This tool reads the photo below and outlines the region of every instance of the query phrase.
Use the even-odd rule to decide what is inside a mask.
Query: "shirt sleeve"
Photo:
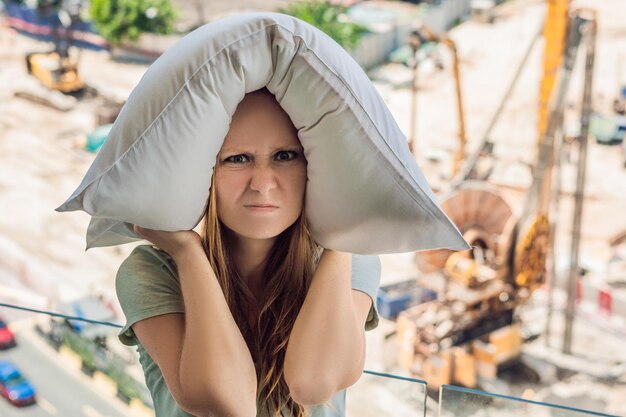
[[[164,314],[184,312],[184,306],[180,286],[174,266],[159,252],[153,247],[146,245],[140,245],[123,261],[118,270],[116,277],[116,290],[118,299],[126,318],[126,323],[118,335],[120,341],[126,345],[133,346],[139,343],[131,326],[141,320]]]
[[[365,293],[370,296],[372,303],[365,325],[365,330],[371,330],[377,327],[379,320],[378,312],[376,304],[376,299],[381,277],[381,266],[379,257],[375,255],[362,255],[352,254],[352,289],[358,290]]]

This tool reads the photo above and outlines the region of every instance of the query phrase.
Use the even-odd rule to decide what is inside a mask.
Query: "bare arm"
[[[144,347],[161,370],[168,388],[181,408],[197,416],[250,417],[256,415],[256,394],[257,384],[255,368],[249,351],[241,333],[231,314],[216,277],[196,236],[188,240],[177,240],[180,236],[173,236],[166,232],[142,230],[143,235],[172,256],[177,264],[179,277],[186,314],[168,314],[143,320],[133,325],[133,329]],[[195,233],[191,232],[171,232],[176,233]]]
[[[328,400],[333,394],[355,383],[362,373],[365,357],[365,342],[364,325],[372,302],[369,295],[351,288],[351,254],[333,251],[325,249],[317,269],[312,279],[311,285],[291,333],[285,358],[284,375],[292,396],[296,402],[303,404],[318,404]]]

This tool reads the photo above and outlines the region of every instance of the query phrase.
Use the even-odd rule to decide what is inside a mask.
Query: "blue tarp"
[[[5,3],[5,12],[8,25],[19,32],[37,39],[47,41],[52,41],[53,23],[63,31],[64,30],[57,14],[42,15],[38,10],[13,1],[9,1]],[[71,26],[70,37],[73,46],[97,50],[109,49],[109,45],[103,37],[97,33],[92,22],[80,21]],[[61,36],[64,35],[62,31]]]

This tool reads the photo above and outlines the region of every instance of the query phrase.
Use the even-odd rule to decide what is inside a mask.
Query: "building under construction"
[[[553,245],[556,220],[552,217],[558,203],[559,189],[552,172],[558,172],[558,153],[562,144],[565,99],[577,56],[584,56],[584,89],[580,117],[581,124],[580,135],[575,140],[578,147],[578,179],[571,254],[573,258],[568,301],[565,350],[569,349],[577,280],[580,221],[584,188],[587,138],[589,123],[596,26],[595,13],[590,10],[570,8],[568,0],[548,1],[548,10],[544,24],[529,46],[513,80],[493,118],[478,149],[471,155],[464,155],[465,135],[459,87],[460,153],[465,158],[458,172],[440,193],[442,208],[455,223],[473,249],[464,253],[444,250],[416,253],[415,264],[420,273],[416,285],[437,295],[400,312],[397,318],[397,364],[412,375],[427,380],[431,389],[447,384],[477,387],[482,381],[495,379],[501,366],[519,358],[523,340],[530,335],[524,334],[516,310],[527,302],[536,289],[546,284],[546,272],[552,265],[550,257]],[[538,116],[536,163],[531,167],[532,183],[524,192],[523,205],[512,204],[498,186],[489,180],[494,167],[498,163],[497,146],[491,138],[491,132],[508,100],[532,50],[539,39],[545,39],[544,64]],[[421,39],[441,41],[425,30]],[[455,75],[459,86],[459,76],[455,58]]]

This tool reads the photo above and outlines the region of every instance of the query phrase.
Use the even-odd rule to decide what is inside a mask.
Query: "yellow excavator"
[[[79,75],[77,66],[78,58],[70,56],[69,52],[72,26],[79,20],[80,8],[80,2],[74,2],[69,5],[60,0],[39,0],[38,10],[41,15],[49,17],[51,21],[54,49],[50,51],[27,53],[26,58],[27,71],[40,81],[48,89],[62,92],[67,94],[80,92],[85,88],[85,84]]]
[[[38,79],[44,86],[52,90],[57,90],[66,93],[72,93],[80,91],[84,89],[85,85],[78,73],[76,62],[72,61],[70,57],[64,56],[55,51],[47,52],[31,53],[27,54],[26,59],[28,72]]]

